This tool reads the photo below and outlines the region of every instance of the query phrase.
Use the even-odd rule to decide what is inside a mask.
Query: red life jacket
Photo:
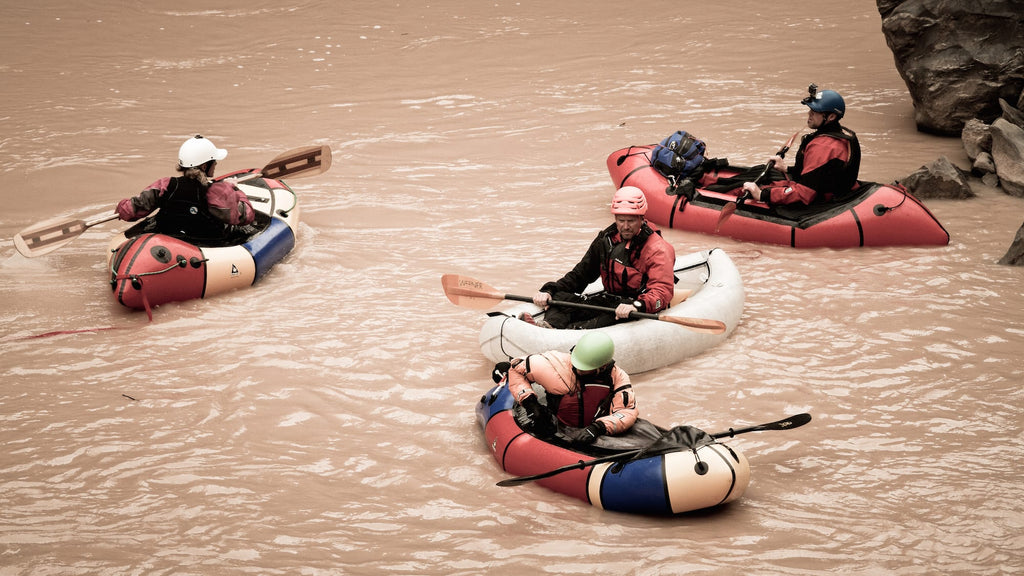
[[[547,405],[564,424],[579,428],[586,427],[596,419],[609,413],[613,383],[611,376],[614,361],[597,373],[583,376],[578,375],[570,369],[567,375],[546,361],[531,367],[529,355],[526,359],[526,370],[546,390]],[[560,389],[565,390],[565,394],[557,394],[552,391]]]
[[[625,242],[619,237],[617,227],[613,224],[604,231],[605,239],[600,259],[600,273],[603,285],[608,292],[621,296],[635,298],[647,290],[648,275],[637,268],[643,248],[651,235],[656,233],[660,235],[660,230],[656,232],[645,222],[638,233],[634,237],[627,248]]]

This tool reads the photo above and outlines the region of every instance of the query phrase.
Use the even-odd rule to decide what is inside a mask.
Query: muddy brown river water
[[[742,321],[728,341],[691,359],[633,377],[643,416],[664,425],[689,423],[714,432],[809,411],[815,420],[796,430],[743,435],[729,442],[751,460],[751,485],[742,499],[720,509],[666,519],[604,512],[534,485],[507,488],[474,420],[473,405],[491,381],[476,341],[483,314],[448,304],[438,282],[445,272],[473,275],[510,293],[528,293],[573,265],[602,226],[613,187],[603,162],[610,152],[685,129],[707,140],[710,154],[749,164],[761,162],[805,122],[800,100],[809,82],[841,91],[864,150],[861,178],[890,182],[943,155],[966,167],[960,141],[917,133],[908,94],[883,39],[875,2],[762,3],[592,2],[269,3],[264,0],[211,4],[185,0],[168,9],[141,2],[48,2],[5,7],[0,13],[0,319],[0,575],[141,574],[1018,574],[1024,571],[1023,439],[1023,269],[995,266],[1022,221],[1024,202],[985,188],[975,200],[927,202],[952,237],[949,246],[805,251],[666,230],[678,253],[723,247],[740,268],[748,295]],[[292,181],[303,212],[296,248],[269,275],[248,291],[157,308],[154,321],[112,303],[103,254],[116,222],[95,227],[64,249],[30,261],[14,252],[11,236],[41,219],[99,213],[172,170],[178,145],[197,132],[230,151],[222,170],[260,166],[279,152],[309,144],[330,144],[335,165],[321,177]]]

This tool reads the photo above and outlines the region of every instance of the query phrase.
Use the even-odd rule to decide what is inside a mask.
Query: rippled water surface
[[[533,485],[507,489],[474,421],[473,405],[489,384],[490,367],[476,347],[483,314],[447,303],[438,278],[448,272],[475,276],[504,292],[527,294],[572,266],[609,217],[606,155],[628,144],[648,144],[682,128],[706,138],[712,154],[743,163],[761,162],[805,122],[799,99],[810,81],[842,91],[865,152],[861,177],[888,183],[943,155],[966,166],[959,142],[916,133],[909,98],[884,41],[874,1],[819,1],[813,10],[743,0],[720,5],[524,2],[341,5],[322,1],[279,6],[258,1],[218,7],[187,0],[168,10],[143,3],[46,3],[5,8],[0,15],[0,184],[6,207],[0,218],[0,574],[594,574],[1008,574],[1024,572],[1022,446],[1024,307],[1021,269],[996,266],[1022,220],[1022,202],[986,188],[976,200],[927,202],[953,238],[948,247],[800,251],[666,230],[679,254],[721,246],[740,267],[748,296],[741,324],[725,343],[683,363],[633,376],[643,416],[662,425],[689,423],[715,432],[810,411],[815,420],[798,430],[741,435],[729,443],[750,458],[753,481],[742,499],[720,509],[665,519],[604,512]],[[16,254],[10,239],[21,228],[52,217],[95,214],[171,171],[179,142],[199,131],[230,151],[223,170],[261,166],[281,151],[309,144],[330,144],[335,164],[327,175],[290,182],[301,197],[302,217],[296,249],[252,289],[203,301],[161,306],[153,320],[114,305],[105,282],[104,249],[117,224],[100,225],[56,253],[30,260]]]

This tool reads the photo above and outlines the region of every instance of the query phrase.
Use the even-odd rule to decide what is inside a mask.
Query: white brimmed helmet
[[[219,149],[209,140],[199,135],[197,135],[182,144],[179,150],[179,165],[184,168],[188,168],[200,166],[212,160],[223,160],[227,155],[227,151],[223,149]]]

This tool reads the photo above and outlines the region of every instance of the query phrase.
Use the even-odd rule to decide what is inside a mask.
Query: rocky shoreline
[[[1020,0],[988,0],[982,3],[964,3],[951,0],[876,0],[886,41],[893,53],[897,69],[907,85],[915,110],[915,120],[920,131],[949,136],[960,135],[967,155],[972,164],[969,171],[958,167],[946,157],[941,157],[898,181],[919,198],[961,199],[974,197],[978,180],[985,186],[999,189],[1012,196],[1024,198],[1024,11]],[[999,264],[1024,265],[1024,227],[1023,223]]]

